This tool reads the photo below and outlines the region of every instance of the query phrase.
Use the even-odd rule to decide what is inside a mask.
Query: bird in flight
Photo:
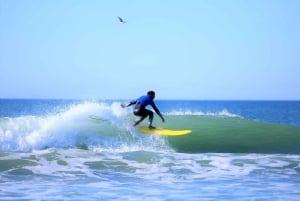
[[[120,17],[118,15],[119,23],[121,24],[125,24],[127,22],[125,21]]]

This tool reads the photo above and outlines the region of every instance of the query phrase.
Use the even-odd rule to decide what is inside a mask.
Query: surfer
[[[149,91],[148,90],[147,95],[142,96],[136,100],[132,101],[127,104],[121,104],[122,109],[123,108],[128,107],[132,105],[136,105],[134,107],[134,112],[133,110],[134,115],[142,117],[134,123],[134,126],[136,126],[141,122],[148,116],[149,116],[149,124],[148,128],[150,129],[154,129],[156,128],[152,126],[153,116],[153,112],[147,109],[146,108],[147,105],[151,105],[152,107],[155,111],[160,117],[163,123],[165,120],[164,118],[157,107],[156,106],[153,100],[154,100],[155,96],[155,92],[153,91]]]

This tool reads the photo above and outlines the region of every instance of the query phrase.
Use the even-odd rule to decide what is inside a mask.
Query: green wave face
[[[174,128],[189,129],[193,131],[191,135],[180,137],[182,138],[169,138],[168,140],[172,148],[179,152],[195,153],[208,152],[235,153],[285,153],[300,154],[300,128],[292,126],[270,123],[260,122],[233,117],[200,116],[190,115],[184,116],[170,116],[165,126]]]

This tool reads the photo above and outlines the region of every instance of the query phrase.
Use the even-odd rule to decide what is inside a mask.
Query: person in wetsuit
[[[153,91],[148,91],[146,95],[140,97],[136,100],[132,101],[127,104],[121,104],[122,109],[123,108],[128,107],[132,105],[134,105],[134,112],[133,110],[134,115],[142,117],[139,120],[134,123],[134,126],[138,125],[141,122],[148,116],[149,116],[149,129],[153,129],[156,128],[152,126],[153,117],[154,115],[152,111],[147,109],[146,108],[147,105],[151,105],[152,107],[155,111],[160,117],[163,123],[165,121],[164,117],[162,115],[159,110],[156,106],[153,100],[154,100],[155,96],[155,92]]]

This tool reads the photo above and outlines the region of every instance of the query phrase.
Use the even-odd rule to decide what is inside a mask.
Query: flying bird
[[[127,22],[125,21],[120,17],[118,15],[119,23],[121,24],[125,24]]]

